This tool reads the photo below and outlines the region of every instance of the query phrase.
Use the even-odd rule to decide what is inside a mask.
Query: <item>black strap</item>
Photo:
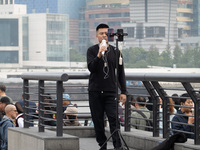
[[[139,110],[135,110],[141,115],[142,115],[143,118],[147,118],[145,114],[141,111]]]

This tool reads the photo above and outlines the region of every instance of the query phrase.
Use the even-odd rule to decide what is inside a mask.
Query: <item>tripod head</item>
[[[117,36],[118,37],[118,41],[123,41],[124,40],[124,36],[127,36],[128,34],[123,32],[123,29],[117,29],[117,31],[118,32],[114,33],[114,29],[110,28],[109,27],[107,35],[108,37],[108,41],[112,42],[113,40],[114,42],[114,36]]]

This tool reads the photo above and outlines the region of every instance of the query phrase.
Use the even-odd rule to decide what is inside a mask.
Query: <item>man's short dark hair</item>
[[[5,85],[0,85],[0,89],[2,92],[6,92],[6,88]]]
[[[106,24],[102,24],[104,23],[100,24],[96,27],[96,31],[97,31],[101,28],[108,28],[110,27]]]
[[[136,100],[137,102],[146,103],[146,101],[145,97],[139,96],[139,98],[138,96]],[[141,106],[145,106],[147,104],[138,104]]]
[[[1,103],[9,104],[13,104],[11,103],[9,98],[5,96],[3,96],[0,100]]]
[[[180,99],[180,103],[183,102],[181,103],[186,103],[184,102],[188,99],[191,99],[189,95],[190,94],[185,93],[181,95]]]

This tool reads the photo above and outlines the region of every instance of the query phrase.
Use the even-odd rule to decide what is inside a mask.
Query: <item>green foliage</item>
[[[139,68],[137,67],[142,68],[140,67],[145,68],[147,67],[146,57],[147,55],[147,50],[146,52],[143,48],[135,47],[137,48],[130,48],[122,51],[124,63],[125,65],[125,67],[132,68]]]
[[[147,54],[147,62],[149,66],[158,66],[159,64],[159,52],[158,48],[157,48],[153,45],[151,45]]]
[[[174,63],[179,68],[200,68],[200,49],[198,43],[195,48],[191,48],[188,44],[183,50],[177,44],[172,50],[170,46],[166,46],[166,49],[160,53],[159,52],[158,48],[157,48],[153,45],[151,45],[148,51],[144,49],[139,47],[131,48],[126,49],[122,51],[125,68],[146,68],[151,66],[155,66],[172,67]]]
[[[70,61],[73,62],[85,62],[86,60],[86,54],[84,55],[82,54],[78,51],[74,49],[70,49]]]

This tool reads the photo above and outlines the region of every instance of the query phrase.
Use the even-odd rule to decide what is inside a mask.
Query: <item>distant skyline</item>
[[[74,19],[78,19],[79,15],[79,7],[81,6],[85,6],[85,0],[41,0],[15,0],[15,4],[26,4],[27,6],[27,12],[28,14],[33,13],[33,10],[35,10],[34,14],[35,13],[46,13],[48,10],[48,13],[56,13],[65,14],[69,14],[70,18]]]

